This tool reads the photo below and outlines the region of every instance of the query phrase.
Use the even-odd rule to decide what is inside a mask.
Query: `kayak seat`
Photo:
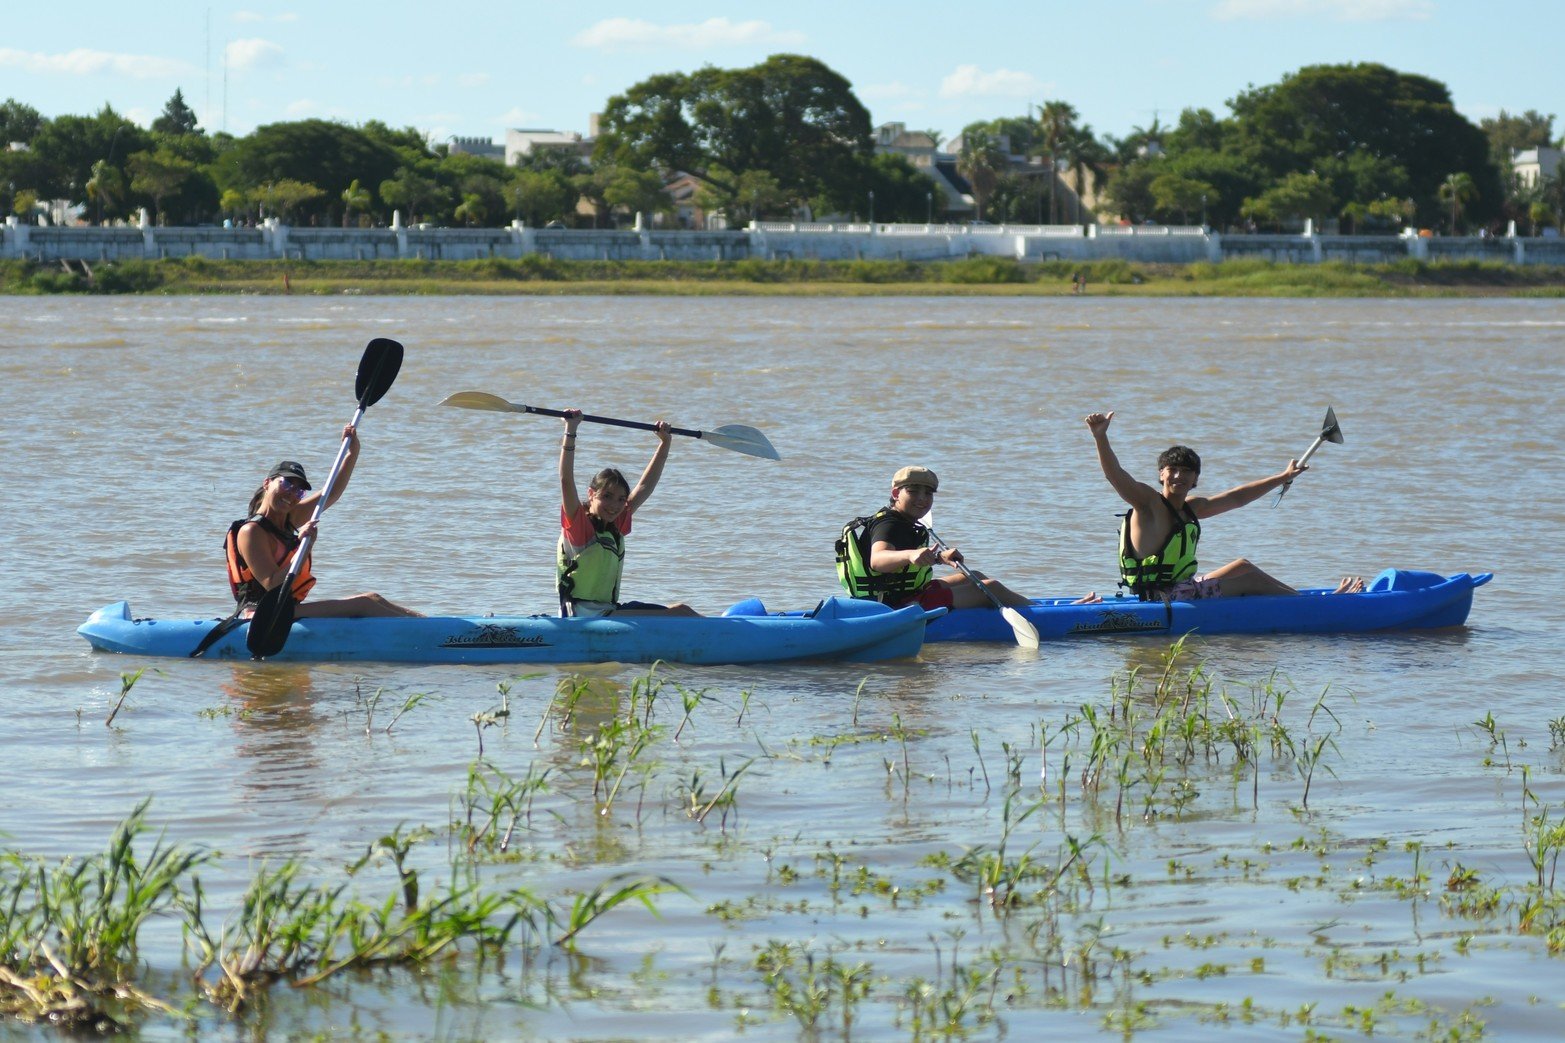
[[[1366,589],[1369,592],[1415,590],[1429,587],[1445,582],[1446,577],[1440,574],[1425,571],[1388,568],[1376,576]]]
[[[759,598],[751,597],[735,604],[726,609],[721,615],[726,616],[764,616],[768,614],[764,605]]]

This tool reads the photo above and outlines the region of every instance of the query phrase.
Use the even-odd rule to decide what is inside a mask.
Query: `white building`
[[[1512,166],[1517,185],[1521,187],[1535,187],[1542,178],[1556,178],[1562,176],[1561,166],[1565,161],[1565,150],[1549,147],[1543,147],[1526,150],[1512,150]]]

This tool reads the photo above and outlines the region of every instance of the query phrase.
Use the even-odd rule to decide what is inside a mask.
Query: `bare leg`
[[[1347,576],[1342,578],[1338,585],[1331,593],[1336,594],[1344,594],[1359,593],[1365,590],[1364,580],[1358,576]]]
[[[1090,591],[1086,595],[1071,602],[1071,604],[1095,604],[1102,603],[1103,599],[1096,591]]]
[[[1240,558],[1204,575],[1208,578],[1218,580],[1221,584],[1221,596],[1278,595],[1296,595],[1298,591],[1267,574],[1246,559]]]
[[[373,592],[367,592],[349,598],[308,601],[297,604],[294,615],[298,618],[321,617],[356,618],[383,617],[416,617],[422,614],[396,604]]]
[[[981,607],[992,607],[992,602],[973,582],[960,575],[940,577],[936,582],[943,582],[952,588],[954,610]],[[973,575],[1004,605],[1012,607],[1026,606],[1031,603],[1029,599],[1011,590],[997,581],[983,576],[975,571]]]

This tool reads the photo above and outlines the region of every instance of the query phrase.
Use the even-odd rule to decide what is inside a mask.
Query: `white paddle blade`
[[[1040,636],[1035,626],[1020,613],[1016,608],[1007,606],[1002,608],[1002,615],[1011,626],[1018,645],[1025,648],[1036,649],[1040,648]]]
[[[525,409],[499,397],[488,393],[477,391],[464,391],[450,395],[439,403],[441,405],[469,409],[508,412],[525,412]]]
[[[780,460],[780,456],[763,433],[752,427],[741,425],[725,425],[716,429],[702,432],[701,438],[716,446],[759,458]]]

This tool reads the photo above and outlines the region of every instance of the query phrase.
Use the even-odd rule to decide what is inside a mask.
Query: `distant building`
[[[523,158],[540,149],[556,149],[570,152],[585,158],[590,157],[595,138],[591,137],[584,138],[580,133],[541,129],[523,129],[507,129],[503,151],[504,162],[509,166],[515,165]]]
[[[451,136],[449,140],[449,153],[454,154],[469,154],[502,161],[505,159],[505,147],[487,138],[475,137]]]
[[[1512,150],[1512,167],[1517,186],[1528,188],[1535,187],[1541,179],[1562,177],[1561,166],[1565,161],[1565,150],[1549,147],[1543,147],[1527,150]]]
[[[901,155],[931,179],[934,195],[930,208],[932,219],[945,217],[965,219],[975,211],[970,186],[956,172],[954,155],[941,151],[936,137],[928,131],[908,131],[904,123],[891,121],[874,129],[875,152]]]

